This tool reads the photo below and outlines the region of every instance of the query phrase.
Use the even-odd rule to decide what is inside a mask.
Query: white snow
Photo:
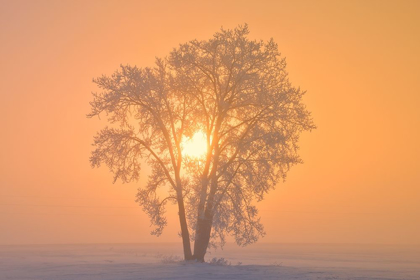
[[[108,280],[155,279],[307,279],[407,279],[420,280],[420,246],[344,245],[284,244],[258,244],[244,248],[228,244],[224,250],[217,250],[207,255],[207,260],[225,258],[231,265],[219,265],[204,263],[188,263],[181,261],[181,244],[174,243],[160,244],[110,244],[88,245],[42,245],[0,246],[0,279],[24,280],[28,279],[77,280],[81,279],[92,280],[101,279]]]

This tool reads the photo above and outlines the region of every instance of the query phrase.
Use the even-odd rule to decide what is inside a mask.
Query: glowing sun
[[[182,152],[183,156],[186,156],[192,158],[198,158],[206,154],[207,148],[207,143],[206,136],[203,132],[199,131],[198,131],[190,138],[185,138],[182,142]]]

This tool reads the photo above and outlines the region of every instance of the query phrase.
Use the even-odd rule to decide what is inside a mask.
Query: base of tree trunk
[[[197,223],[196,239],[194,245],[194,250],[193,259],[194,259],[198,262],[204,262],[204,257],[207,251],[208,245],[210,240],[210,236],[212,224],[212,219],[210,218],[206,218],[208,219],[199,219]]]

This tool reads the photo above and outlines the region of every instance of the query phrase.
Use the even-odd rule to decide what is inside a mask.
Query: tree
[[[291,166],[301,162],[297,152],[300,132],[316,128],[302,101],[303,91],[292,86],[287,76],[285,59],[281,57],[276,43],[251,40],[247,37],[249,31],[247,25],[230,30],[220,30],[211,39],[202,41],[194,40],[179,46],[163,59],[157,59],[155,68],[140,69],[136,67],[124,66],[110,77],[103,76],[93,81],[104,91],[94,94],[90,118],[103,112],[107,113],[109,122],[118,124],[120,128],[104,128],[95,138],[91,162],[93,167],[105,163],[114,174],[114,181],[118,179],[127,182],[138,179],[141,159],[152,167],[152,173],[145,188],[139,189],[137,199],[156,227],[152,233],[159,235],[166,224],[164,215],[166,202],[172,201],[178,204],[180,225],[185,259],[203,261],[208,247],[217,241],[223,246],[226,234],[234,235],[236,243],[243,246],[257,241],[264,231],[254,203],[263,199],[265,194],[283,180]],[[190,158],[183,155],[181,142],[199,130],[206,136],[207,152],[200,158]],[[167,197],[159,198],[156,190],[163,186],[171,187]],[[195,241],[193,254],[191,249],[190,238]]]

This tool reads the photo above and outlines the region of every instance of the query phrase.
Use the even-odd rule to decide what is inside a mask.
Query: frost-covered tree
[[[104,77],[94,80],[103,91],[94,95],[90,117],[106,112],[109,121],[121,125],[118,129],[106,128],[96,136],[91,161],[93,167],[105,162],[117,178],[127,182],[138,179],[141,159],[145,160],[153,169],[146,187],[138,191],[137,199],[156,226],[154,233],[159,235],[166,224],[164,213],[165,202],[172,200],[178,204],[185,259],[203,261],[207,248],[218,241],[223,245],[227,234],[234,236],[238,245],[246,245],[254,242],[265,233],[254,203],[263,199],[266,193],[285,177],[291,166],[301,162],[297,152],[300,132],[315,128],[309,113],[302,102],[303,91],[292,86],[287,77],[285,58],[281,57],[276,43],[248,39],[248,28],[246,24],[233,30],[222,30],[216,33],[212,39],[202,41],[194,40],[175,48],[166,59],[157,60],[156,68],[139,69],[135,67],[124,66],[111,77]],[[185,157],[182,152],[183,137],[189,137],[199,130],[206,136],[207,150],[201,158]],[[170,186],[168,196],[159,199],[157,189],[163,186]],[[195,241],[193,254],[190,245],[190,237]]]

